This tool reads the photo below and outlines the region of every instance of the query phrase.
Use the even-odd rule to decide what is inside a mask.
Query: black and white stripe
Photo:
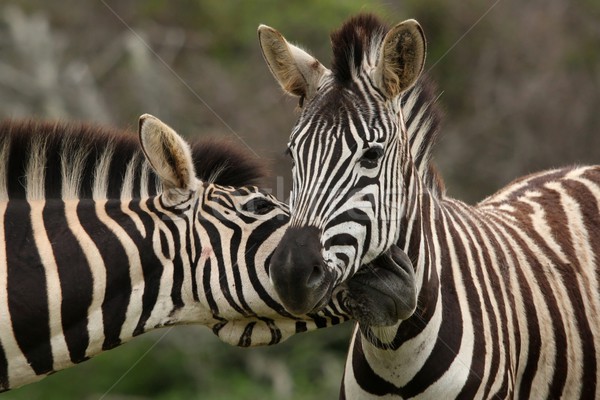
[[[359,324],[351,343],[340,398],[446,398],[485,399],[600,398],[600,261],[600,167],[571,167],[544,172],[524,177],[473,207],[448,197],[429,159],[438,121],[437,111],[418,106],[435,101],[431,95],[423,102],[410,96],[419,91],[420,84],[401,96],[385,87],[377,72],[382,65],[393,71],[392,59],[401,65],[397,72],[419,70],[407,54],[417,54],[419,49],[403,48],[415,22],[397,25],[389,31],[371,15],[351,19],[333,35],[334,69],[312,68],[316,61],[264,27],[259,29],[265,57],[283,88],[293,73],[282,74],[274,60],[289,68],[288,60],[295,60],[300,76],[309,77],[303,91],[289,93],[305,95],[304,109],[291,136],[290,148],[294,161],[294,199],[291,220],[297,230],[307,224],[320,228],[323,259],[328,260],[328,230],[335,229],[347,235],[343,245],[350,248],[336,263],[328,264],[335,271],[335,284],[353,275],[361,262],[376,256],[392,241],[409,255],[414,265],[419,306],[411,317],[386,328]],[[370,172],[359,169],[367,150],[380,142],[384,150]],[[381,211],[395,205],[397,215]],[[383,52],[396,52],[396,60]],[[320,182],[320,177],[336,177]]]
[[[81,124],[6,121],[0,124],[0,390],[12,389],[83,361],[104,350],[110,349],[144,332],[167,325],[197,323],[210,327],[224,342],[245,346],[279,343],[295,333],[344,321],[347,317],[334,305],[319,315],[291,316],[280,304],[269,283],[266,265],[288,222],[287,207],[250,184],[260,177],[260,166],[225,142],[203,142],[190,147],[160,120],[146,115],[141,121],[140,131],[145,157],[134,135]]]

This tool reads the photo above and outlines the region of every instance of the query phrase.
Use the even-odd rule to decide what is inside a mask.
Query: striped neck
[[[415,375],[413,369],[423,366],[414,358],[429,353],[431,345],[437,342],[431,338],[438,334],[441,320],[441,294],[440,277],[442,273],[442,265],[435,254],[440,250],[432,238],[436,237],[443,212],[443,206],[438,198],[425,187],[415,168],[408,168],[404,174],[406,184],[404,188],[403,198],[406,199],[403,207],[404,213],[400,221],[400,236],[396,244],[405,251],[413,262],[418,290],[418,306],[414,314],[408,319],[390,327],[357,328],[351,346],[346,367],[376,365],[389,370],[398,378],[393,380],[395,384]],[[361,386],[367,387],[371,384],[382,384],[370,382],[360,382]],[[355,372],[346,370],[346,375],[353,376]],[[390,374],[375,371],[382,377]],[[372,376],[368,373],[362,376]]]
[[[398,349],[404,342],[420,332],[430,321],[436,308],[436,304],[440,296],[440,284],[441,264],[436,262],[436,254],[435,244],[432,239],[435,235],[443,208],[438,198],[425,188],[416,168],[407,168],[403,173],[405,184],[401,190],[404,204],[400,206],[402,215],[399,221],[399,237],[396,244],[405,251],[413,263],[415,270],[418,294],[418,307],[414,314],[407,320],[400,322],[397,326],[389,328],[381,328],[365,329],[364,332],[376,348],[387,350]]]
[[[404,196],[406,202],[405,211],[400,221],[400,236],[396,244],[405,251],[414,264],[418,291],[418,307],[415,313],[405,324],[421,326],[433,316],[428,313],[433,312],[440,290],[439,279],[441,265],[436,263],[435,245],[432,239],[435,235],[436,227],[444,210],[437,196],[432,194],[424,185],[416,169],[409,169],[409,173],[405,175],[406,189]]]
[[[159,207],[159,198],[123,203],[113,200],[94,201],[89,199],[65,201],[55,199],[31,201],[13,200],[0,204],[4,227],[1,250],[8,267],[0,272],[1,306],[0,325],[14,328],[0,330],[5,362],[0,362],[8,371],[0,371],[0,376],[6,376],[12,388],[81,362],[105,350],[113,348],[146,331],[179,322],[177,310],[191,302],[190,276],[184,276],[183,259],[167,243],[182,240],[178,232],[184,231],[185,218],[167,219]],[[209,324],[210,315],[197,315],[197,322]],[[173,281],[172,287],[166,287],[163,283]]]
[[[408,254],[414,265],[419,293],[416,312],[409,318],[391,327],[357,328],[351,344],[347,360],[343,390],[347,393],[395,393],[404,398],[413,398],[419,391],[435,382],[448,393],[454,390],[459,390],[469,372],[467,355],[473,348],[473,324],[469,315],[462,315],[460,311],[466,300],[453,285],[462,285],[465,265],[457,258],[459,248],[452,238],[456,236],[456,222],[461,219],[460,212],[470,207],[451,199],[440,199],[424,186],[414,169],[407,177],[405,212],[400,224],[401,235],[397,244]],[[456,367],[457,375],[447,374],[437,383],[444,369]]]

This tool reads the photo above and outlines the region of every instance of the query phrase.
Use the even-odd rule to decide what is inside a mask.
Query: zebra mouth
[[[330,282],[324,294],[321,298],[322,299],[318,300],[314,307],[308,313],[308,314],[312,314],[317,313],[323,309],[330,303],[332,299],[332,295],[334,291],[334,287],[333,282]]]
[[[390,326],[410,317],[416,309],[417,293],[413,264],[407,255],[396,246],[392,246],[389,250],[367,265],[362,267],[359,271],[342,286],[341,290],[344,304],[351,316],[364,326]]]
[[[277,293],[283,305],[288,311],[297,316],[305,315],[319,312],[330,302],[335,285],[327,270],[313,285],[309,284],[306,286],[296,284],[302,289],[308,288],[308,290],[302,290],[299,292],[288,286],[287,290],[281,292],[281,288],[275,287]]]

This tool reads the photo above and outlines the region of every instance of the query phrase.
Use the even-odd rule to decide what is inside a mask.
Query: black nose
[[[275,289],[283,304],[289,311],[295,314],[304,314],[311,311],[328,300],[326,296],[330,293],[331,275],[323,261],[319,230],[314,227],[292,227],[287,230],[272,257],[269,268],[270,277]]]

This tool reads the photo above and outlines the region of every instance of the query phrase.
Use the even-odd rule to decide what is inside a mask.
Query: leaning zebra
[[[298,314],[318,309],[333,291],[351,292],[346,305],[360,322],[350,346],[341,393],[342,398],[569,398],[600,399],[600,304],[598,255],[600,251],[600,166],[561,168],[524,177],[473,207],[447,196],[430,160],[437,122],[436,113],[403,115],[402,108],[414,106],[402,101],[405,91],[421,89],[417,81],[423,70],[426,48],[424,34],[418,23],[411,19],[389,29],[372,15],[361,15],[351,19],[332,35],[333,61],[331,70],[266,26],[259,27],[259,38],[267,65],[284,90],[301,98],[301,113],[291,135],[288,148],[294,162],[290,226],[272,258],[269,273],[285,307]],[[412,297],[396,319],[375,303],[366,303],[365,290],[353,287],[347,280],[365,273],[360,267],[396,243],[414,262],[417,303],[411,310]],[[387,274],[382,282],[369,281],[377,297],[384,299],[397,288],[387,288]],[[406,124],[420,120],[421,129],[407,135]],[[291,282],[307,282],[293,291],[284,290]]]
[[[334,303],[318,315],[294,317],[285,310],[271,288],[267,274],[267,261],[287,226],[288,207],[250,184],[260,177],[262,166],[226,143],[203,141],[190,147],[173,130],[152,116],[141,116],[140,127],[141,149],[134,137],[123,132],[81,124],[7,121],[0,123],[0,391],[15,388],[78,363],[152,329],[170,325],[195,323],[206,325],[225,342],[240,346],[276,344],[296,333],[331,325],[349,319]]]

